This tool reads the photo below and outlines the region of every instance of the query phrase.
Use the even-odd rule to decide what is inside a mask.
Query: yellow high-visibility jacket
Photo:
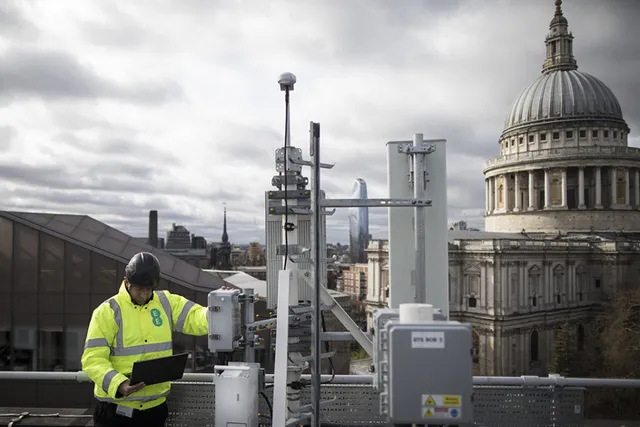
[[[204,335],[208,334],[207,309],[179,295],[172,294],[167,291],[154,291],[152,299],[144,306],[134,304],[123,282],[118,293],[97,307],[94,311],[89,325],[83,354],[81,360],[83,370],[95,384],[94,393],[97,400],[116,403],[125,406],[142,410],[157,406],[165,401],[172,383],[168,382],[147,386],[125,398],[118,393],[119,385],[130,377],[134,362],[172,355],[172,330],[191,335]]]

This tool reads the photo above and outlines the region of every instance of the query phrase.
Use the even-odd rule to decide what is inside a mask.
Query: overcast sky
[[[220,239],[224,201],[227,205],[231,242],[264,241],[264,195],[274,174],[274,151],[283,143],[284,97],[277,83],[280,72],[291,71],[299,78],[292,96],[292,143],[307,154],[309,120],[322,124],[323,161],[336,163],[334,170],[324,171],[323,187],[331,198],[348,197],[355,178],[367,180],[370,197],[386,197],[385,143],[390,140],[411,139],[414,133],[448,140],[448,209],[450,221],[467,220],[471,226],[482,227],[484,207],[483,161],[498,154],[498,140],[506,115],[521,90],[539,76],[545,53],[544,40],[554,9],[553,0],[306,0],[302,1],[166,0],[113,1],[101,0],[0,0],[0,209],[88,214],[134,236],[146,236],[149,209],[158,209],[161,235],[173,222],[184,224],[190,231],[216,241]],[[640,0],[564,0],[563,9],[575,37],[574,48],[580,70],[601,78],[617,95],[631,130],[630,145],[640,146],[640,26]],[[347,218],[344,209],[328,220],[329,242],[348,241]],[[370,210],[371,235],[386,238],[386,211]]]

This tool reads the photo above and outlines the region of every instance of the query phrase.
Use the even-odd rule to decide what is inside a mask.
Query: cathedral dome
[[[529,126],[545,125],[549,123],[585,121],[594,122],[606,122],[617,125],[628,132],[628,128],[624,120],[621,107],[614,93],[598,78],[579,70],[573,51],[573,36],[568,28],[568,23],[562,12],[560,0],[555,0],[556,10],[545,41],[546,49],[546,59],[543,64],[542,75],[523,90],[514,103],[505,121],[503,135],[522,129],[528,131]]]
[[[561,0],[555,0],[555,12],[545,39],[546,54],[540,76],[519,94],[507,115],[502,134],[499,139],[500,155],[487,161],[484,168],[486,195],[485,231],[494,232],[559,233],[630,232],[637,233],[640,228],[640,148],[628,146],[629,127],[625,122],[619,101],[603,81],[578,69],[573,48],[573,37],[563,13]]]
[[[505,132],[521,127],[549,121],[603,120],[625,124],[621,107],[614,93],[599,79],[589,74],[573,69],[560,69],[546,72],[522,91],[513,105],[505,123]]]

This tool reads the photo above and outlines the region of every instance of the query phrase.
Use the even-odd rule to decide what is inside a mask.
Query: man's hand
[[[120,384],[120,385],[118,389],[119,393],[123,396],[125,397],[133,393],[138,391],[143,388],[145,385],[143,382],[132,385],[130,384],[130,380],[127,380]]]

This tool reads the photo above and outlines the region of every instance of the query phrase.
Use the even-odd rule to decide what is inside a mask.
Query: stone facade
[[[505,375],[544,374],[549,361],[556,329],[568,321],[575,326],[579,342],[584,340],[584,325],[597,311],[605,299],[612,294],[630,278],[640,274],[640,242],[623,242],[592,236],[567,239],[534,239],[524,236],[498,233],[450,231],[449,286],[451,319],[472,323],[474,330],[475,371],[477,375]],[[376,240],[372,243],[367,251],[369,255],[368,308],[370,328],[372,310],[388,305],[388,247],[385,241]]]

